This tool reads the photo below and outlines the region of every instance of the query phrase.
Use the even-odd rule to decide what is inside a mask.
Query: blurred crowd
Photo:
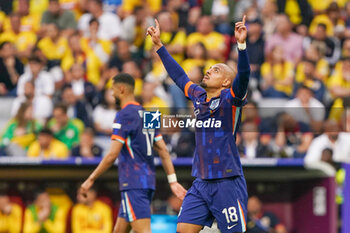
[[[3,232],[20,233],[46,232],[65,233],[85,233],[89,232],[102,233],[110,233],[117,217],[119,208],[123,208],[120,202],[110,197],[113,195],[105,195],[107,193],[94,185],[87,193],[85,198],[78,191],[73,199],[59,188],[43,188],[38,186],[33,192],[29,200],[22,198],[27,195],[18,196],[15,192],[0,191],[0,230]],[[252,233],[288,233],[287,229],[278,216],[269,210],[261,201],[257,196],[251,196],[248,201],[247,232]],[[156,199],[152,204],[152,213],[158,215],[178,215],[182,204],[181,200],[171,194],[164,200]],[[156,216],[152,216],[155,219],[153,227],[156,232],[164,232],[166,221],[158,223]],[[210,231],[202,231],[205,232],[219,232],[215,224]],[[163,231],[159,231],[157,224],[162,224]]]
[[[162,42],[174,58],[183,68],[194,83],[199,83],[208,67],[218,62],[224,62],[236,70],[238,56],[233,31],[233,24],[246,14],[248,31],[247,47],[252,70],[248,96],[248,103],[243,110],[242,123],[237,139],[241,156],[247,158],[266,157],[289,158],[302,158],[307,157],[307,161],[350,161],[349,137],[350,123],[350,3],[343,0],[230,0],[31,0],[3,0],[0,4],[0,96],[15,97],[11,113],[12,117],[1,136],[1,155],[63,159],[72,156],[82,156],[87,158],[103,156],[108,144],[117,107],[109,89],[112,77],[120,72],[130,73],[135,79],[135,95],[146,109],[159,108],[191,111],[189,102],[168,76],[146,33],[147,27],[153,25],[156,17],[160,22]],[[164,136],[173,157],[192,157],[194,149],[194,139],[192,130],[177,129]]]

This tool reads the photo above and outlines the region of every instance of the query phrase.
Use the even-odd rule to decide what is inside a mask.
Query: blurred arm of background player
[[[97,178],[100,176],[112,166],[114,162],[117,158],[123,146],[122,142],[116,141],[112,141],[110,149],[106,156],[102,160],[98,166],[81,186],[80,192],[84,196],[86,196],[87,191],[91,188]],[[159,140],[159,141],[155,143],[155,149],[158,153],[162,161],[163,166],[167,175],[175,174],[175,171],[167,149],[165,144],[163,140]],[[186,191],[178,182],[171,182],[170,185],[172,192],[179,198],[183,201]]]
[[[86,180],[81,186],[80,191],[80,192],[85,198],[87,192],[93,185],[96,179],[100,176],[112,166],[117,158],[124,144],[116,140],[113,140],[110,147],[109,152],[106,154],[97,167]]]
[[[165,143],[163,139],[156,142],[155,142],[154,146],[155,152],[156,150],[162,162],[162,165],[167,175],[175,174],[175,170]],[[183,200],[185,196],[187,191],[185,190],[183,186],[176,181],[170,183],[170,187],[172,191],[179,199]]]

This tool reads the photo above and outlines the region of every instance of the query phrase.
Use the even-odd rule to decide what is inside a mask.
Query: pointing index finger
[[[155,20],[156,28],[159,29],[160,29],[158,20],[156,18]]]
[[[244,15],[242,21],[243,25],[245,25],[246,21],[246,15]]]

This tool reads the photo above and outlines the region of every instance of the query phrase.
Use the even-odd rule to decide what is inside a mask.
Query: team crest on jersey
[[[209,105],[210,110],[214,110],[215,109],[219,106],[220,100],[220,98],[213,100],[210,105],[210,107]]]

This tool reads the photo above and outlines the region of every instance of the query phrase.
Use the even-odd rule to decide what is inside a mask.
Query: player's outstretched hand
[[[157,19],[155,19],[155,21],[156,27],[150,26],[152,27],[148,27],[147,31],[147,35],[150,35],[152,40],[152,42],[156,49],[157,50],[163,46],[163,45],[160,38],[160,28],[159,23]]]
[[[246,17],[244,14],[242,21],[236,23],[235,26],[235,37],[237,41],[238,42],[243,44],[244,43],[245,43],[247,36],[247,29],[245,25],[246,21]]]
[[[83,197],[87,197],[87,193],[89,189],[93,186],[94,182],[93,180],[89,179],[87,179],[81,186],[79,192],[79,193],[83,195]]]
[[[185,196],[187,191],[182,185],[177,182],[172,182],[174,183],[170,183],[170,187],[174,195],[178,198],[182,200],[183,200]]]

